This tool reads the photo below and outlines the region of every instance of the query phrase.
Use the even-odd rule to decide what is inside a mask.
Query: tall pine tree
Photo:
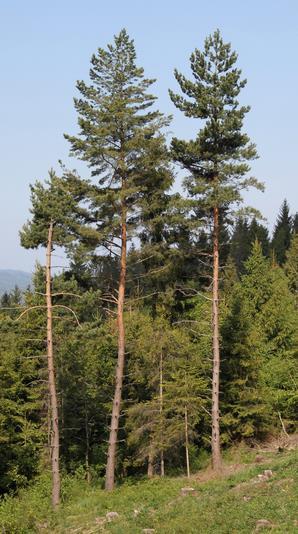
[[[76,220],[76,202],[68,186],[67,181],[56,176],[55,171],[50,171],[48,180],[45,185],[37,181],[31,188],[32,218],[24,226],[20,234],[22,246],[26,248],[37,248],[41,246],[46,248],[45,291],[45,305],[37,305],[38,308],[46,307],[47,315],[47,323],[46,327],[48,374],[48,383],[50,403],[51,443],[52,493],[52,503],[55,508],[60,503],[59,432],[59,424],[58,405],[53,337],[53,314],[52,291],[52,251],[55,246],[65,246],[71,242],[79,226]]]
[[[231,205],[241,201],[241,191],[251,186],[260,186],[254,178],[245,178],[250,168],[247,162],[256,157],[256,149],[242,129],[244,117],[249,110],[248,106],[240,106],[237,97],[247,81],[241,79],[241,72],[236,66],[237,54],[231,51],[231,45],[223,42],[219,29],[206,39],[203,51],[195,50],[190,57],[190,64],[194,80],[189,80],[176,70],[175,77],[184,96],[178,95],[170,91],[171,101],[188,117],[202,120],[202,126],[195,140],[183,141],[176,138],[172,139],[172,151],[174,159],[182,165],[190,174],[185,183],[189,193],[194,199],[194,216],[199,211],[201,218],[205,217],[206,226],[211,225],[213,238],[213,304],[212,315],[213,349],[212,412],[212,456],[214,469],[219,469],[221,464],[219,414],[219,386],[220,364],[219,329],[219,249],[220,221],[226,211]]]
[[[119,426],[125,357],[125,330],[123,317],[127,279],[127,254],[129,241],[138,236],[138,231],[160,201],[160,194],[171,186],[172,176],[169,164],[169,156],[162,131],[169,123],[169,119],[151,108],[156,98],[147,91],[155,80],[145,78],[143,69],[136,66],[136,54],[134,44],[124,28],[106,49],[99,48],[97,54],[92,56],[90,73],[91,85],[86,85],[82,80],[76,85],[81,95],[81,99],[75,99],[75,107],[78,113],[80,133],[79,137],[66,135],[71,145],[71,153],[88,163],[94,177],[98,177],[98,181],[92,180],[86,183],[86,196],[89,200],[89,211],[86,218],[87,223],[92,222],[97,231],[97,240],[88,243],[96,255],[102,246],[107,249],[109,254],[119,255],[120,267],[118,287],[111,298],[117,303],[118,343],[118,355],[108,451],[106,475],[106,490],[112,490],[114,486],[117,440]]]

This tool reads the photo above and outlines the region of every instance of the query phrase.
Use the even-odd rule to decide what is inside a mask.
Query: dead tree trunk
[[[119,425],[120,409],[122,393],[123,376],[125,359],[125,331],[123,314],[125,297],[126,272],[127,239],[126,208],[123,201],[122,206],[121,243],[121,260],[119,281],[117,318],[118,328],[118,358],[116,370],[114,399],[112,411],[107,460],[106,472],[105,489],[110,491],[114,489],[115,475],[116,456],[117,440]]]
[[[147,474],[148,478],[152,478],[154,474],[154,466],[153,464],[154,460],[152,450],[149,450],[148,459]]]
[[[159,394],[160,414],[161,436],[161,440],[160,466],[160,473],[163,478],[164,475],[164,461],[163,440],[163,426],[162,422],[163,414],[163,354],[161,350],[160,359],[160,375]]]
[[[89,432],[88,421],[88,417],[86,405],[85,406],[85,433],[86,441],[85,458],[86,478],[88,484],[92,483],[91,482],[90,461],[89,463],[90,445]]]
[[[50,412],[51,434],[50,442],[51,450],[52,489],[52,504],[54,508],[58,506],[60,502],[60,480],[59,457],[59,431],[58,408],[55,375],[53,347],[52,314],[51,278],[51,262],[52,250],[53,228],[53,223],[51,222],[49,227],[48,234],[46,261],[46,295],[47,317],[47,350],[48,372],[48,380],[50,403]]]
[[[190,478],[190,472],[189,453],[189,445],[188,426],[188,415],[187,406],[185,406],[185,445],[186,461],[187,473],[187,477]]]
[[[213,349],[213,362],[212,385],[212,465],[214,470],[219,470],[221,466],[220,435],[219,420],[219,386],[220,364],[219,331],[219,210],[216,206],[213,211],[214,222],[213,233],[213,284],[212,307],[212,327]]]

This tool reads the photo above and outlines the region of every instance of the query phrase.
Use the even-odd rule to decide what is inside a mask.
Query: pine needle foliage
[[[86,194],[90,202],[86,220],[94,224],[98,234],[97,244],[109,249],[114,246],[117,253],[121,236],[121,225],[124,205],[126,214],[128,240],[135,236],[135,227],[146,220],[152,220],[153,209],[159,207],[160,193],[171,186],[173,178],[170,166],[170,159],[165,142],[165,129],[169,124],[170,119],[151,107],[157,98],[148,91],[155,80],[144,77],[144,69],[136,65],[136,53],[134,44],[124,28],[105,49],[101,48],[91,57],[90,86],[83,81],[76,83],[81,98],[75,98],[74,103],[78,116],[79,136],[64,135],[71,145],[71,154],[86,162],[91,170],[93,180],[85,180]]]

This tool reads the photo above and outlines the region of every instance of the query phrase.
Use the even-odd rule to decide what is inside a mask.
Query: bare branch
[[[204,405],[199,406],[211,417],[212,414],[206,409]]]
[[[78,326],[81,328],[81,325],[75,312],[69,307],[64,305],[56,304],[51,307],[53,308],[58,307],[66,309],[71,312],[74,316],[76,320]]]
[[[159,291],[155,291],[155,292],[139,297],[135,298],[130,298],[126,300],[126,304],[131,304],[129,303],[133,302],[144,299],[149,298],[151,296],[156,295],[160,293]]]
[[[144,278],[153,274],[155,274],[164,270],[168,268],[168,265],[166,265],[162,267],[157,269],[152,270],[147,273],[140,275],[138,275],[127,281],[131,281],[137,279]]]
[[[179,287],[175,290],[178,291],[185,296],[191,298],[189,297],[199,296],[197,295],[201,296],[207,300],[212,302],[212,298],[208,297],[199,291],[193,288],[179,288]],[[186,291],[191,291],[194,293],[190,294],[187,294]]]
[[[34,309],[41,308],[46,308],[46,305],[38,305],[36,306],[30,307],[25,309],[19,316],[15,321],[17,321],[25,314]]]
[[[110,314],[117,315],[117,311],[114,311],[108,308],[103,307],[103,310]]]
[[[55,292],[57,293],[52,293],[52,297],[56,296],[61,295],[73,296],[78,298],[82,298],[82,295],[80,295],[68,292]]]
[[[22,309],[27,308],[26,306],[22,306],[8,307],[2,307],[1,305],[0,310],[0,311],[3,310],[18,310]]]
[[[282,427],[283,431],[288,438],[289,438],[289,434],[287,432],[283,421],[281,415],[281,414],[278,410],[278,414]]]
[[[149,256],[138,260],[135,262],[133,262],[129,265],[134,265],[139,264],[150,259],[154,257],[153,253],[152,255]]]

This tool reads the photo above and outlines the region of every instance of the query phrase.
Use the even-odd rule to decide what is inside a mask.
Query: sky
[[[199,128],[198,122],[185,118],[173,105],[168,96],[168,88],[178,89],[173,73],[174,67],[189,75],[189,57],[194,48],[202,48],[206,36],[219,27],[225,41],[230,42],[238,54],[238,64],[248,82],[240,101],[252,107],[245,121],[245,129],[258,148],[259,158],[252,164],[252,174],[265,183],[266,193],[254,192],[246,195],[245,203],[260,209],[267,220],[267,226],[271,229],[283,199],[288,198],[292,213],[297,211],[298,189],[296,171],[298,109],[297,102],[298,73],[297,64],[298,36],[298,0],[251,0],[247,2],[236,0],[189,0],[185,2],[174,0],[109,0],[50,0],[0,0],[0,73],[1,77],[0,116],[0,181],[1,185],[0,206],[0,269],[18,269],[31,272],[37,259],[43,263],[43,251],[28,251],[20,248],[18,232],[29,216],[30,200],[29,184],[37,179],[44,180],[50,168],[59,169],[58,160],[62,160],[68,167],[82,169],[75,159],[69,159],[69,146],[62,133],[74,134],[77,130],[77,119],[73,104],[76,80],[83,78],[87,83],[91,56],[100,47],[105,47],[124,26],[135,41],[138,64],[144,67],[146,76],[158,79],[153,90],[157,96],[159,109],[165,113],[174,115],[170,130],[178,138],[191,138]]]

